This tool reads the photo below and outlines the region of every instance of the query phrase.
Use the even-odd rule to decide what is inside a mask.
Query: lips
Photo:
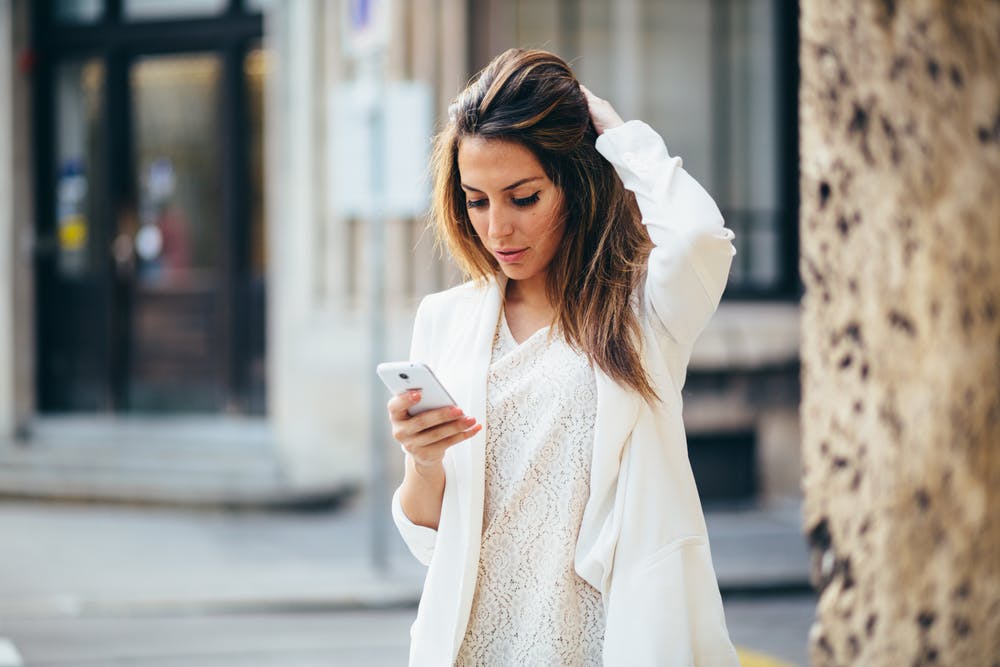
[[[514,263],[520,260],[524,256],[528,249],[529,248],[516,248],[512,249],[494,250],[494,253],[498,260],[503,263]]]

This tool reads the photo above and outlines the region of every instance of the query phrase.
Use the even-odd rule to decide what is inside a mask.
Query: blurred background
[[[402,462],[371,415],[382,411],[372,360],[406,358],[413,314],[421,297],[460,280],[425,232],[428,148],[450,100],[491,57],[511,46],[546,48],[570,60],[580,79],[627,117],[647,120],[715,199],[735,234],[738,252],[722,306],[695,349],[684,393],[690,457],[705,505],[731,629],[748,665],[771,656],[802,665],[813,603],[800,521],[797,138],[797,3],[757,0],[0,0],[0,634],[0,666],[24,664],[402,664],[422,573],[389,526],[387,494],[401,476]]]

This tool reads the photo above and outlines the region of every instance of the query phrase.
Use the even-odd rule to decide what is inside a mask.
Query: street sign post
[[[383,359],[386,349],[385,289],[385,214],[383,205],[386,189],[384,179],[384,78],[384,64],[390,29],[390,0],[342,0],[344,34],[343,43],[346,54],[357,61],[357,92],[363,96],[357,101],[364,111],[369,138],[367,150],[370,160],[369,192],[365,198],[369,202],[368,223],[367,264],[371,275],[369,299],[370,357],[369,369],[370,395],[370,457],[371,473],[370,488],[371,548],[373,565],[377,572],[387,573],[389,569],[387,533],[391,516],[388,501],[387,466],[388,427],[384,408],[385,396],[373,370]]]
[[[391,0],[342,0],[342,46],[344,55],[355,62],[355,78],[334,89],[329,100],[331,145],[328,160],[331,181],[328,188],[332,208],[342,216],[366,220],[366,266],[370,274],[368,300],[370,409],[369,424],[371,551],[374,567],[380,572],[388,572],[388,532],[391,528],[390,496],[387,475],[390,436],[385,408],[386,394],[373,369],[386,359],[385,272],[385,225],[388,217],[416,217],[425,213],[430,198],[426,174],[430,148],[428,138],[432,131],[432,93],[429,84],[419,81],[386,81],[384,66],[391,32]]]
[[[342,49],[346,57],[360,60],[370,56],[380,56],[386,51],[391,34],[391,0],[342,0],[342,14],[341,18],[342,34]]]

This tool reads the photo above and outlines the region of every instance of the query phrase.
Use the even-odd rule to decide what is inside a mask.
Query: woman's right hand
[[[598,135],[603,134],[606,130],[615,128],[625,123],[610,103],[606,100],[599,98],[595,95],[585,86],[580,83],[580,88],[586,98],[592,122]]]
[[[414,416],[409,416],[408,409],[420,401],[420,390],[413,390],[393,397],[387,405],[393,438],[401,444],[403,450],[412,457],[414,463],[417,468],[431,468],[439,466],[448,448],[472,437],[483,428],[473,417],[465,416],[460,408],[453,406],[426,411]]]

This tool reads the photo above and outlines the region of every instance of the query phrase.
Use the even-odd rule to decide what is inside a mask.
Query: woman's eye
[[[476,200],[467,200],[467,208],[470,209],[478,208],[483,206],[487,203],[487,199],[480,199]]]
[[[514,198],[513,203],[517,206],[521,207],[525,207],[530,206],[538,202],[539,198],[539,191],[527,197],[523,198]]]

